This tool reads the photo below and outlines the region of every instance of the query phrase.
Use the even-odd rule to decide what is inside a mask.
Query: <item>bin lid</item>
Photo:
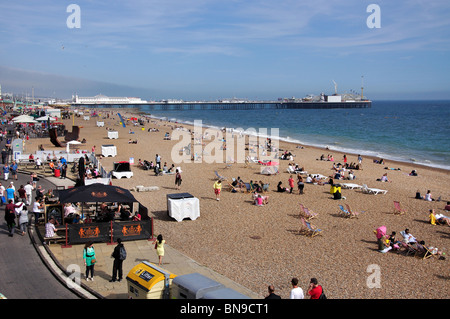
[[[224,287],[221,283],[215,281],[205,276],[198,273],[193,273],[189,274],[177,276],[172,282],[172,285],[176,285],[185,289],[195,294],[197,298],[201,298],[205,292],[215,289],[218,289]]]
[[[126,278],[129,281],[139,286],[146,291],[150,291],[155,284],[166,279],[172,279],[176,277],[176,275],[153,264],[145,261],[144,261],[131,269]]]
[[[251,299],[251,298],[234,290],[230,288],[220,288],[220,289],[209,291],[204,294],[202,298],[203,299]]]
[[[170,199],[178,199],[189,198],[193,198],[194,196],[192,194],[188,193],[178,193],[174,194],[167,194],[167,198]]]

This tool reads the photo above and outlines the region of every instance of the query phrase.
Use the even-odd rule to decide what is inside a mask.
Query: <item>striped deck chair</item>
[[[301,227],[299,232],[309,237],[314,237],[317,235],[321,234],[323,230],[316,227],[302,217],[301,220]]]
[[[244,183],[245,187],[246,187],[246,191],[249,193],[250,193],[254,190],[251,184],[249,183]]]
[[[310,210],[302,204],[300,204],[300,209],[301,207],[300,213],[300,217],[302,217],[306,219],[307,220],[309,220],[318,216],[318,213],[316,213],[311,210]]]
[[[220,175],[219,174],[216,170],[215,173],[217,179],[223,181],[228,179]]]
[[[354,217],[350,212],[341,205],[338,205],[340,209],[340,211],[338,213],[343,216],[347,218],[351,218]]]
[[[351,217],[358,217],[358,216],[361,212],[365,212],[363,211],[359,212],[355,211],[352,210],[348,204],[346,204],[347,211],[351,214]]]
[[[397,215],[401,215],[406,214],[407,211],[401,207],[400,202],[398,201],[394,201],[394,209],[393,214]]]
[[[424,245],[422,245],[419,243],[415,243],[414,247],[416,251],[414,256],[419,258],[422,259],[427,259],[431,257],[433,257],[437,258],[437,255],[433,254],[429,249],[429,248]]]

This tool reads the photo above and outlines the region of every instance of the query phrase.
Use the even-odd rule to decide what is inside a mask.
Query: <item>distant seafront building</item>
[[[72,101],[77,104],[142,104],[147,103],[147,101],[137,97],[109,97],[101,94],[91,97],[79,97],[77,94],[72,96]]]

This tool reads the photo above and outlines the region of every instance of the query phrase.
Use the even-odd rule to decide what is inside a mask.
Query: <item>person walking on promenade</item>
[[[9,237],[13,237],[15,230],[15,220],[16,216],[15,212],[15,208],[19,207],[20,206],[16,205],[10,200],[8,204],[5,207],[5,221],[6,221],[9,234]]]
[[[7,203],[5,193],[6,195],[6,190],[4,186],[3,186],[0,181],[0,197],[1,195],[0,200],[1,204],[0,204],[2,207],[5,203],[6,206]]]
[[[87,243],[86,243],[84,248],[83,251],[83,257],[86,268],[85,277],[86,275],[86,281],[90,281],[89,280],[93,281],[94,273],[94,266],[96,262],[96,259],[95,250],[93,246],[93,242],[91,241]]]
[[[16,162],[14,160],[10,166],[10,170],[12,179],[18,180],[17,172],[18,166]]]
[[[126,251],[121,239],[122,238],[118,238],[117,240],[117,244],[111,256],[113,259],[114,257],[113,267],[112,280],[111,278],[110,282],[114,282],[116,281],[120,282],[122,281],[123,273],[122,264],[126,257]]]
[[[33,186],[31,185],[31,181],[28,181],[26,185],[24,186],[26,197],[26,203],[27,205],[31,205],[32,195],[33,190]]]
[[[310,297],[310,299],[320,299],[321,296],[323,292],[323,289],[321,285],[318,285],[318,280],[315,278],[311,278],[307,293]],[[323,296],[322,297],[323,299]]]
[[[162,264],[162,259],[164,256],[165,251],[164,246],[164,245],[166,242],[161,234],[159,234],[154,242],[156,251],[159,258],[159,264],[157,265],[161,266]]]
[[[268,288],[269,295],[266,296],[265,299],[281,299],[281,297],[279,295],[275,294],[275,289],[273,285],[269,285]]]
[[[8,165],[7,164],[3,166],[4,181],[5,180],[6,182],[9,178],[10,169]]]
[[[180,189],[182,180],[181,175],[178,169],[176,169],[175,180],[175,184],[178,191]]]
[[[220,180],[219,180],[215,182],[213,186],[215,195],[216,195],[216,200],[218,201],[220,200],[220,196],[222,185]]]
[[[304,296],[302,288],[298,287],[298,279],[293,277],[291,281],[292,287],[290,294],[290,299],[304,299]]]
[[[19,215],[19,225],[22,237],[23,236],[24,236],[28,226],[29,217],[28,216],[28,210],[26,206],[23,206],[21,211]]]

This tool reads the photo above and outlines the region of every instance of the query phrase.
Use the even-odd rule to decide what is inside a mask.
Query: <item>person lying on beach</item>
[[[294,171],[294,173],[298,174],[304,172],[304,167],[299,167],[299,165],[297,164],[295,164]]]
[[[442,256],[443,254],[442,250],[441,252],[437,247],[430,246],[426,246],[425,241],[422,240],[422,241],[416,243],[412,245],[416,250],[423,254],[427,254],[427,249],[431,254],[440,256],[440,260],[446,258]]]
[[[377,164],[384,164],[384,160],[383,159],[377,160],[374,159],[373,162]]]

